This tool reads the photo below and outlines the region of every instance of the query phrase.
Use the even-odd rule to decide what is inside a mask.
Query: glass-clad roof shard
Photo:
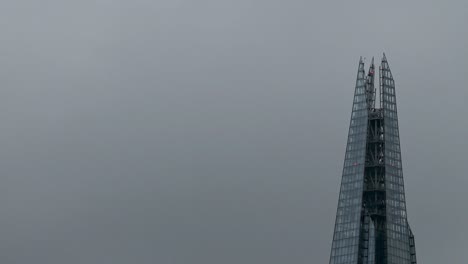
[[[398,123],[395,88],[395,83],[386,58],[384,54],[379,70],[379,86],[380,108],[375,107],[376,96],[377,92],[374,86],[374,68],[373,59],[366,77],[362,57],[359,63],[346,150],[339,196],[330,260],[330,264],[416,264],[416,256],[414,236],[409,227],[407,220]]]

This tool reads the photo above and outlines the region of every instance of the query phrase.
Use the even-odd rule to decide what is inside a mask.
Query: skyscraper
[[[373,58],[366,76],[362,57],[359,62],[355,91],[343,170],[330,260],[330,264],[416,264],[414,237],[407,220],[399,135],[396,101],[395,84],[386,58],[384,53],[379,70],[379,107],[376,107],[376,90],[374,86],[375,67]]]

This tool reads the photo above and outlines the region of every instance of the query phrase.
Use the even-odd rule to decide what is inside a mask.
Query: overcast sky
[[[415,235],[419,264],[466,263],[468,208],[467,202],[468,96],[468,4],[467,0],[449,1],[181,0],[17,1],[0,0],[0,263],[5,264],[141,264],[311,264],[328,263],[352,101],[359,56],[380,59],[383,51],[387,55],[396,83],[408,216]]]

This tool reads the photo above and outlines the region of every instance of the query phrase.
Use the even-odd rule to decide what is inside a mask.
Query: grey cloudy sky
[[[102,264],[106,263],[215,264],[328,263],[358,59],[386,54],[396,80],[402,150],[409,219],[416,238],[419,263],[466,263],[468,208],[466,203],[468,131],[467,107],[468,89],[468,1],[418,1],[192,0],[0,1],[0,262],[6,264]]]

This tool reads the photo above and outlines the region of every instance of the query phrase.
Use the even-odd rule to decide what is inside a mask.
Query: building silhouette
[[[407,220],[402,168],[395,89],[395,83],[384,53],[379,70],[379,107],[376,107],[376,90],[374,86],[375,67],[373,58],[366,76],[362,57],[359,64],[353,104],[339,198],[330,259],[330,264],[415,264],[416,260],[414,237]]]

